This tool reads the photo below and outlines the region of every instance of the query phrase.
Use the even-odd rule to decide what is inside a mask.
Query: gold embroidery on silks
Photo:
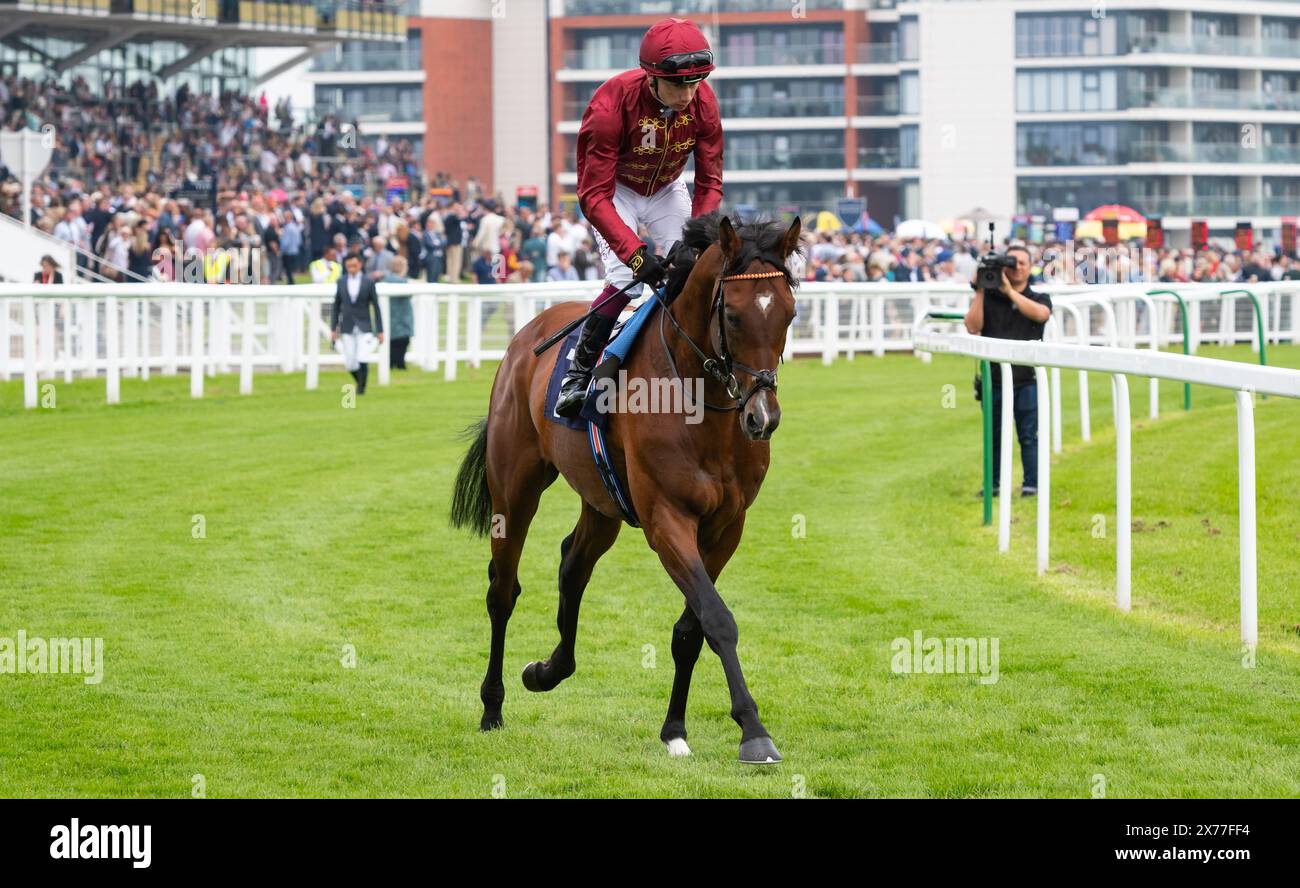
[[[648,126],[652,127],[658,130],[663,130],[667,129],[667,122],[660,118],[643,117],[638,122],[638,126],[643,129]]]
[[[629,174],[624,174],[624,177],[629,180],[640,183],[647,183],[651,180],[647,177],[642,177]]]
[[[694,122],[693,116],[689,114],[683,114],[678,117],[674,124],[674,127],[679,127],[688,125]]]
[[[627,166],[630,169],[648,170],[654,168],[654,164],[650,163],[628,163]]]
[[[634,146],[633,149],[634,153],[641,155],[656,154],[662,153],[663,149],[656,147]]]
[[[695,145],[696,141],[693,137],[685,140],[686,141],[675,143],[670,143],[667,147],[676,152],[680,152],[688,150]]]

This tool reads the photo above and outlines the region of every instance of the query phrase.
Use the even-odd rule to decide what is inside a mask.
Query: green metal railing
[[[1190,355],[1190,333],[1187,306],[1182,296],[1177,291],[1166,289],[1147,290],[1147,295],[1151,296],[1160,295],[1168,295],[1177,300],[1180,312],[1183,335],[1183,355]],[[1184,410],[1189,411],[1191,407],[1191,396],[1190,383],[1184,383]],[[1154,323],[1154,317],[1151,322]]]
[[[983,359],[980,363],[982,423],[983,427],[983,524],[989,527],[992,523],[992,479],[993,459],[992,455],[993,435],[993,420],[991,406],[992,391],[990,362]],[[964,321],[965,313],[950,311],[933,310],[926,313],[926,319],[957,321]]]

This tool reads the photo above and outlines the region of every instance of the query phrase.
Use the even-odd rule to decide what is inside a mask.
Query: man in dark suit
[[[365,394],[369,365],[359,359],[370,350],[365,345],[372,331],[371,309],[373,309],[373,332],[381,345],[384,339],[382,314],[374,281],[362,275],[362,258],[355,252],[347,256],[344,264],[345,274],[339,278],[331,314],[331,341],[341,340],[345,365],[357,383],[357,394]]]

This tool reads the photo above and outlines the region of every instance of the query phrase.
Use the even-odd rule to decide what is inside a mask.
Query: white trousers
[[[634,233],[638,233],[638,226],[645,226],[660,256],[664,256],[681,237],[683,225],[690,219],[692,203],[689,189],[681,176],[674,182],[649,197],[639,194],[621,183],[616,183],[613,203],[621,219]],[[633,273],[616,255],[599,232],[595,230],[595,239],[605,271],[605,282],[620,289],[633,281]],[[644,289],[631,288],[627,295],[633,299],[639,298]]]
[[[368,360],[374,350],[375,342],[374,334],[361,331],[359,327],[354,326],[353,331],[348,333],[342,333],[339,338],[346,369],[350,372],[358,370],[364,358]]]

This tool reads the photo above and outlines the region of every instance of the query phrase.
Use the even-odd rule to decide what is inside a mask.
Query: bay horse
[[[612,414],[605,442],[649,545],[685,598],[685,607],[673,630],[671,648],[676,671],[661,738],[671,756],[687,755],[685,712],[692,671],[705,640],[720,658],[728,684],[732,718],[741,726],[740,761],[773,764],[782,758],[760,719],[737,658],[738,626],[714,584],[741,541],[747,508],[755,501],[769,464],[769,440],[780,420],[775,373],[795,311],[795,279],[785,263],[799,247],[800,223],[757,222],[739,226],[715,212],[689,220],[669,266],[664,301],[632,347],[623,366],[629,379],[698,381],[683,391],[703,391],[706,410],[695,409],[694,425],[680,415],[629,412]],[[614,544],[623,523],[622,513],[600,479],[586,435],[552,421],[544,414],[548,383],[561,346],[535,356],[533,348],[583,313],[583,303],[561,303],[542,312],[515,335],[495,375],[487,417],[468,430],[473,439],[455,480],[451,523],[491,537],[487,607],[492,628],[487,672],[481,687],[481,731],[502,727],[502,668],[506,627],[521,589],[516,574],[527,532],[544,490],[561,474],[582,500],[577,526],[561,543],[558,616],[559,644],[548,659],[525,666],[522,683],[531,691],[549,691],[575,671],[575,635],[581,598],[597,560]]]

